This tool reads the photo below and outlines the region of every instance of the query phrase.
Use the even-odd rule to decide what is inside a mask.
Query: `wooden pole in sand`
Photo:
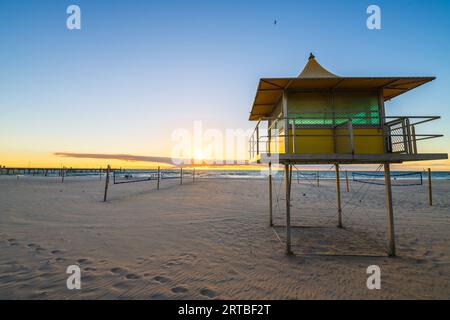
[[[157,173],[157,190],[161,189],[160,188],[160,166],[158,166]]]
[[[184,169],[180,168],[180,185],[184,184],[183,183],[183,170]]]
[[[387,204],[388,224],[388,256],[396,256],[395,243],[394,220],[393,215],[392,189],[391,186],[390,163],[384,163],[385,184],[385,188]]]
[[[434,205],[432,203],[432,181],[431,168],[428,168],[428,188],[429,200],[429,204],[430,206]]]
[[[346,191],[349,192],[350,192],[349,187],[348,173],[347,169],[345,172],[346,178]]]
[[[291,183],[291,171],[290,164],[285,164],[285,170],[286,192],[286,253],[287,255],[291,255],[293,254],[291,248],[291,232],[290,213],[290,197],[291,189],[290,191]]]
[[[269,224],[272,228],[273,224],[273,212],[272,195],[272,166],[270,161],[269,163]]]
[[[340,182],[339,168],[339,164],[335,164],[336,182],[336,189],[338,212],[338,228],[342,228],[343,227],[342,222],[342,214],[341,201]]]
[[[61,169],[61,173],[62,181],[61,180],[62,184],[64,182],[65,170],[64,168]]]
[[[319,176],[319,172],[318,170],[316,174],[317,176],[317,187],[321,186],[320,185],[320,181],[319,183],[320,179]]]
[[[107,194],[109,182],[110,174],[110,165],[108,165],[107,168],[106,172],[105,187],[104,198],[104,202],[106,202],[107,198]]]

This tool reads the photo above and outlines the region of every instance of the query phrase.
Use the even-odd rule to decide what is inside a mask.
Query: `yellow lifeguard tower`
[[[435,79],[434,77],[340,77],[324,69],[311,54],[305,67],[297,78],[264,78],[260,79],[249,120],[258,122],[250,139],[250,157],[252,162],[267,163],[271,173],[271,165],[275,163],[285,164],[286,196],[286,217],[287,225],[286,252],[291,255],[290,212],[290,197],[292,164],[335,164],[336,174],[338,213],[338,227],[342,227],[342,218],[339,179],[339,164],[384,164],[385,182],[388,212],[388,232],[389,238],[388,255],[395,256],[395,248],[390,169],[390,163],[400,163],[408,161],[447,159],[449,155],[441,153],[420,153],[417,146],[418,141],[443,136],[436,134],[416,134],[416,126],[440,118],[439,116],[385,116],[385,102]],[[270,173],[269,178],[270,208],[270,223],[272,226],[272,178]]]

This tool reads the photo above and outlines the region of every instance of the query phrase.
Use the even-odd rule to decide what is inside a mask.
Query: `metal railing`
[[[302,150],[298,150],[298,141],[307,137],[311,139],[317,138],[317,142],[325,137],[332,137],[334,153],[348,153],[352,154],[355,152],[354,143],[356,137],[384,137],[385,153],[418,154],[417,141],[441,137],[441,134],[416,134],[416,126],[428,122],[439,119],[439,116],[394,116],[378,117],[374,122],[374,117],[343,117],[334,115],[324,117],[299,116],[291,117],[265,118],[259,120],[249,139],[249,147],[250,159],[253,159],[262,153],[302,153]],[[310,133],[303,129],[329,129],[330,133]],[[373,128],[380,129],[380,133],[361,133],[364,131],[354,129],[368,129]],[[266,130],[261,128],[262,121],[270,121]]]

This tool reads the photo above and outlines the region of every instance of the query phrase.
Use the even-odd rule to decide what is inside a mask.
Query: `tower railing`
[[[299,140],[307,138],[311,141],[322,142],[324,137],[329,137],[333,139],[333,152],[340,154],[353,154],[355,150],[354,142],[357,137],[384,137],[385,153],[418,154],[417,142],[444,136],[439,134],[416,133],[416,126],[441,118],[437,116],[389,116],[383,117],[363,116],[347,117],[332,112],[324,117],[316,117],[308,115],[297,115],[290,117],[264,118],[259,120],[249,140],[249,147],[250,159],[254,159],[263,153],[267,154],[276,153],[304,153],[299,149]],[[261,125],[265,121],[269,121],[267,128],[263,129]],[[354,129],[369,129],[376,128],[378,132]],[[306,129],[327,129],[325,130],[304,130]]]

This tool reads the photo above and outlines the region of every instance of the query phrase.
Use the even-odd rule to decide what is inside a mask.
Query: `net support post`
[[[385,188],[386,196],[387,211],[388,233],[388,255],[393,258],[396,254],[395,241],[394,220],[393,213],[392,190],[391,183],[390,164],[385,162],[384,167]]]
[[[431,168],[428,168],[428,189],[429,201],[429,205],[431,206],[433,205],[432,196],[432,179]]]
[[[184,184],[183,183],[183,168],[180,168],[180,185]]]
[[[107,198],[107,194],[109,182],[110,176],[110,171],[111,169],[109,164],[107,167],[106,173],[105,184],[104,197],[103,202],[106,202]]]
[[[348,173],[347,169],[345,172],[346,180],[346,191],[349,192],[350,192],[349,187]]]
[[[160,166],[158,166],[157,173],[157,190],[161,189],[160,188],[160,176],[161,178]]]

